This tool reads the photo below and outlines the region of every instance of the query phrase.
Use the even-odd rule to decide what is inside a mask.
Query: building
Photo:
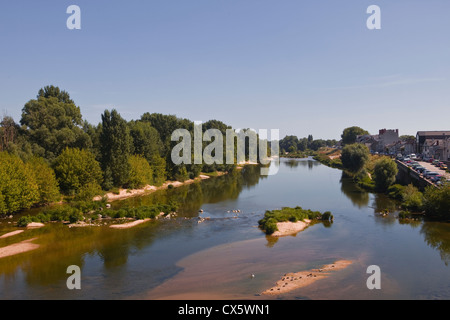
[[[417,146],[416,153],[421,154],[425,153],[424,152],[424,147],[426,147],[428,153],[429,151],[430,153],[430,148],[432,143],[434,143],[434,146],[441,144],[444,146],[446,140],[447,141],[450,136],[450,131],[418,131],[416,135],[416,142]],[[425,146],[425,143],[426,140],[428,140],[426,144]],[[437,140],[442,142],[436,142]]]
[[[399,137],[399,133],[398,129],[380,129],[378,135],[363,135],[357,136],[356,142],[365,144],[371,152],[386,153],[390,153],[389,149],[393,147],[394,144],[400,142]]]

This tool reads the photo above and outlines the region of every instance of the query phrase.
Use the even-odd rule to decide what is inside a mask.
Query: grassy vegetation
[[[276,210],[266,211],[263,219],[258,221],[259,226],[265,233],[269,235],[277,231],[277,223],[290,221],[291,222],[303,221],[304,219],[317,220],[323,220],[328,221],[333,219],[333,215],[328,211],[322,213],[318,211],[313,211],[309,209],[304,209],[298,206],[294,208],[284,207],[280,210]]]
[[[151,206],[143,206],[135,208],[106,209],[106,201],[97,202],[91,201],[84,201],[82,202],[77,202],[70,205],[64,205],[54,209],[48,209],[34,216],[29,215],[21,217],[18,221],[17,225],[20,227],[25,227],[32,222],[39,222],[44,223],[52,221],[61,222],[68,222],[73,223],[89,219],[93,220],[97,219],[100,214],[103,218],[107,216],[115,219],[122,218],[132,218],[137,219],[154,218],[162,212],[168,214],[177,210],[178,204],[172,202],[168,204],[159,204]]]
[[[313,158],[318,161],[327,166],[334,168],[342,169],[343,168],[341,159],[340,158],[340,150],[332,148],[321,148],[314,156]]]

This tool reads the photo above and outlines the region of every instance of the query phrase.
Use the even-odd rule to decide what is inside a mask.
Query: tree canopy
[[[344,129],[342,134],[341,136],[343,145],[352,144],[356,142],[356,139],[358,135],[362,135],[369,134],[368,131],[365,130],[357,126],[353,126]]]

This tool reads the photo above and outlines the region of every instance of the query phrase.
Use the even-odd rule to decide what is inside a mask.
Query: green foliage
[[[128,159],[132,151],[133,143],[127,123],[116,110],[108,111],[107,109],[102,115],[102,130],[100,136],[100,143],[101,165],[105,173],[105,182],[114,186],[119,187],[123,186],[128,182],[130,171],[130,166]]]
[[[435,187],[429,186],[425,189],[424,196],[424,208],[427,215],[431,217],[443,220],[450,220],[450,183],[447,183],[439,187]]]
[[[42,148],[45,158],[52,160],[62,152],[67,147],[74,147],[83,148],[90,147],[92,143],[89,136],[79,127],[82,125],[82,118],[80,110],[70,98],[67,92],[61,91],[58,87],[48,86],[39,91],[37,98],[27,102],[22,110],[22,117],[20,123],[26,127],[26,133],[30,142],[35,144]]]
[[[75,195],[81,192],[86,186],[91,189],[96,185],[100,185],[102,181],[102,172],[99,164],[95,159],[94,155],[88,151],[75,148],[66,148],[57,158],[54,165],[55,173],[60,186],[61,192],[68,195]]]
[[[264,217],[260,220],[258,222],[260,228],[265,231],[265,233],[269,235],[276,231],[278,222],[285,222],[289,221],[292,222],[303,221],[304,219],[317,220],[327,220],[333,219],[332,213],[328,211],[323,214],[318,211],[313,211],[309,209],[304,209],[298,206],[294,208],[284,207],[280,210],[276,210],[266,211]]]
[[[36,182],[35,176],[30,166],[26,165],[19,157],[10,154],[6,152],[0,152],[0,214],[13,213],[23,209],[27,209],[39,202],[39,194],[38,185]]]
[[[369,134],[367,131],[357,126],[353,126],[344,129],[342,134],[341,136],[343,145],[353,144],[356,142],[356,138],[358,135],[362,135]]]
[[[131,155],[128,160],[130,165],[130,170],[129,179],[127,183],[127,188],[140,188],[153,183],[153,173],[151,168],[148,162],[144,157],[137,155]]]
[[[53,170],[43,158],[37,157],[32,157],[27,163],[31,169],[34,174],[35,180],[37,184],[39,193],[39,197],[38,204],[48,204],[57,201],[59,201],[61,197],[57,180],[55,174]]]
[[[350,144],[345,146],[342,150],[341,156],[341,160],[343,168],[353,173],[356,173],[363,169],[365,165],[369,159],[369,149],[365,145],[357,143],[353,143],[355,144]]]
[[[408,184],[410,185],[404,187],[401,193],[402,199],[402,207],[406,209],[414,211],[418,211],[422,209],[423,205],[423,194],[415,187],[411,184]]]
[[[402,194],[405,187],[405,186],[399,184],[396,184],[392,185],[388,188],[387,193],[391,198],[399,200],[402,200],[403,198]]]
[[[375,183],[375,186],[378,191],[385,191],[395,182],[398,171],[397,164],[391,158],[383,157],[376,161],[374,166],[374,170],[373,179]]]

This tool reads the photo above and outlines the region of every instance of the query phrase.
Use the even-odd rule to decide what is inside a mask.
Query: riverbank
[[[142,188],[136,189],[119,189],[118,193],[113,192],[109,192],[104,195],[103,196],[99,195],[93,198],[94,201],[99,201],[106,197],[107,201],[113,201],[126,199],[131,197],[140,196],[154,192],[160,190],[187,185],[192,183],[210,178],[212,176],[202,174],[197,177],[193,179],[188,179],[183,182],[177,181],[167,181],[161,186],[148,185]],[[217,174],[218,177],[221,174]]]

